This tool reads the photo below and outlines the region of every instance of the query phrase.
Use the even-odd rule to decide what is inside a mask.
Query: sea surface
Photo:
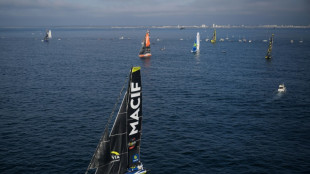
[[[141,159],[145,167],[151,170],[152,174],[224,173],[235,174],[256,173],[279,173],[283,174],[302,173],[310,173],[310,29],[217,29],[218,42],[214,45],[204,40],[212,37],[213,29],[150,29],[152,58],[140,60],[138,53],[147,28],[59,28],[51,28],[53,38],[47,43],[42,41],[46,28],[0,28],[0,174],[47,174],[64,173],[76,174],[85,172],[103,132],[106,123],[132,66],[141,66],[143,93],[143,130],[141,152]],[[269,43],[262,40],[268,40],[273,32],[275,35],[271,61],[264,59]],[[201,46],[199,55],[190,52],[196,36],[196,32],[200,32]],[[287,89],[286,93],[277,93],[278,85],[284,83]],[[248,42],[237,42],[245,38]],[[219,38],[224,38],[224,42],[219,42]]]

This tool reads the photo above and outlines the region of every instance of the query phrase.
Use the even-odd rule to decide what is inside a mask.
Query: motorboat
[[[278,92],[285,92],[286,90],[286,86],[285,88],[284,84],[280,84],[278,90]]]

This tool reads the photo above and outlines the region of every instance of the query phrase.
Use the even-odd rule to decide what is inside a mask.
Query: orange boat
[[[141,49],[139,53],[139,57],[142,58],[152,57],[151,56],[150,45],[149,30],[147,30],[144,40],[142,41],[142,45]]]

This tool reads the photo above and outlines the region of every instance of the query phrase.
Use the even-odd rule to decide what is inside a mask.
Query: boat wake
[[[284,96],[285,92],[280,92],[276,91],[274,97],[273,95],[272,101],[279,100]]]

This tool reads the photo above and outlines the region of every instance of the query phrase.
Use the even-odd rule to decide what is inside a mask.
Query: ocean
[[[0,28],[0,173],[6,174],[67,173],[84,173],[92,157],[114,105],[132,66],[141,66],[143,93],[143,122],[141,152],[141,160],[146,168],[155,174],[180,173],[288,173],[310,173],[310,29],[247,29],[243,28],[229,29],[217,29],[217,44],[212,44],[204,40],[212,37],[213,29],[196,28],[183,30],[173,29],[150,28],[152,58],[146,59],[139,59],[138,54],[147,28],[97,28],[57,27],[51,28],[53,38],[47,43],[42,41],[46,28]],[[272,33],[275,34],[271,61],[265,59],[268,43],[262,40],[268,40]],[[197,32],[200,32],[201,41],[200,54],[190,53]],[[287,89],[286,93],[277,93],[278,85],[284,83]],[[237,42],[245,38],[248,42]],[[218,40],[224,38],[223,43]]]

